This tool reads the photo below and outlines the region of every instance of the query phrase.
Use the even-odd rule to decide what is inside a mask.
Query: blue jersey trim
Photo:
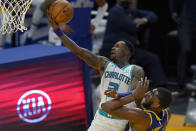
[[[164,131],[163,128],[163,126],[167,123],[168,119],[167,120],[168,114],[166,110],[162,110],[163,114],[162,118],[159,118],[156,113],[155,113],[152,111],[148,110],[144,110],[151,118],[151,124],[149,128],[148,127],[147,131],[153,131],[159,129],[158,131]]]

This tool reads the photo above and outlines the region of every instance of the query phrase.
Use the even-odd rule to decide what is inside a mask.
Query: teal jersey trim
[[[122,66],[121,70],[127,69],[126,68],[130,65],[127,65],[123,67]]]
[[[106,69],[110,62],[111,61],[107,61],[105,66],[104,69],[103,73],[101,74],[101,78],[105,72]]]
[[[121,120],[123,119],[120,119],[111,115],[108,114],[101,109],[98,109],[98,113],[103,116],[107,118],[114,119]]]
[[[135,66],[136,65],[132,65],[131,68],[130,72],[131,80],[133,79],[133,70]]]
[[[130,66],[130,65],[126,65],[122,67],[123,68],[118,67],[118,65],[112,62],[115,66],[122,70],[126,69],[128,66]]]

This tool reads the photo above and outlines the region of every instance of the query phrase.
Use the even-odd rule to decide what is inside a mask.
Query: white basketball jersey
[[[99,108],[96,113],[93,121],[88,131],[124,131],[124,129],[126,125],[128,122],[127,120],[123,120],[110,115],[104,112],[101,108],[101,104],[109,100],[114,99],[105,95],[104,94],[105,90],[110,89],[112,89],[119,93],[124,93],[130,91],[131,89],[132,72],[133,72],[134,65],[128,65],[121,68],[120,69],[117,65],[110,61],[109,60],[106,64],[104,71],[102,75],[101,82],[100,95],[101,93],[101,101],[99,107]],[[129,107],[134,106],[135,108],[135,102],[125,105]]]

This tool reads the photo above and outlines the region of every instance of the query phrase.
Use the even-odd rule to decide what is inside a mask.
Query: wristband
[[[64,34],[62,30],[58,28],[53,31],[57,34],[56,35],[60,37]]]
[[[134,91],[129,91],[131,92],[122,93],[118,93],[118,96],[119,98],[132,94],[134,95],[134,100],[135,98],[135,96],[133,92]]]

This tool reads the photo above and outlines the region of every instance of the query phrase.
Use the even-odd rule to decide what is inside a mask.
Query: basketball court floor
[[[172,115],[167,127],[167,130],[165,131],[196,131],[196,123],[194,124],[186,123],[186,126],[184,126],[185,116],[187,110],[188,100],[189,99],[188,96],[179,96],[175,97],[172,106],[171,104],[171,109]]]
[[[169,123],[166,131],[196,131],[196,123],[195,125],[193,124],[186,124],[188,125],[184,126],[185,115],[173,114],[172,115],[171,119]]]

